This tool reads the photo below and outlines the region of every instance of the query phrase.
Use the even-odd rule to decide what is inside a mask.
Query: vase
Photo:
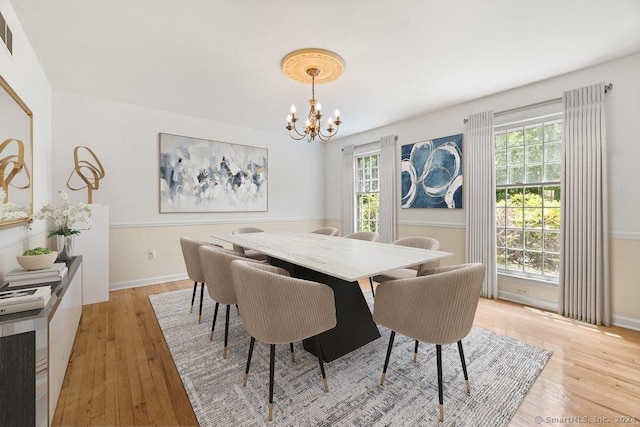
[[[58,254],[58,258],[63,261],[69,260],[73,257],[74,245],[74,235],[67,236],[63,235],[56,235],[56,239]]]

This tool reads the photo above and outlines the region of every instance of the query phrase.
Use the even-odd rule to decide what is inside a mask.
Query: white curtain
[[[343,183],[342,188],[342,236],[352,233],[354,230],[354,151],[354,145],[343,147],[343,155],[342,178]]]
[[[379,227],[380,241],[386,243],[390,243],[396,240],[396,144],[397,136],[393,135],[383,137],[380,142],[379,186],[380,195],[379,218]]]
[[[479,262],[485,265],[486,269],[482,292],[482,296],[489,298],[498,298],[498,288],[496,264],[496,225],[495,202],[494,152],[493,129],[493,110],[472,115],[468,118],[467,131],[464,143],[464,173],[466,233],[466,262]]]
[[[605,84],[600,84],[563,92],[564,122],[563,141],[562,212],[559,313],[572,318],[598,325],[610,326],[610,295],[609,272],[607,180],[607,161],[604,102]]]

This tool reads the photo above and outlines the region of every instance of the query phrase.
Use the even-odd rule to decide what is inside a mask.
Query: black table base
[[[379,331],[374,321],[361,289],[357,282],[350,282],[274,258],[270,258],[270,264],[286,269],[293,277],[323,283],[331,287],[334,292],[337,323],[336,327],[319,335],[324,361],[330,362],[380,337]],[[304,349],[317,356],[315,342],[313,337],[303,341]]]

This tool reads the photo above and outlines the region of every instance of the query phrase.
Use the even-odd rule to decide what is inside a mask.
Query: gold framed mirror
[[[29,213],[33,214],[33,185],[32,181],[33,149],[32,139],[33,113],[0,75],[0,188],[4,191],[5,197],[0,203],[11,203],[26,208]],[[0,221],[0,229],[28,224],[29,218],[19,218],[17,219],[7,219]]]

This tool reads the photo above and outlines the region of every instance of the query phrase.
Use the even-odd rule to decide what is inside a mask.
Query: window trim
[[[362,231],[360,218],[359,215],[360,210],[359,197],[363,195],[378,194],[378,202],[379,204],[380,185],[379,165],[380,159],[380,148],[373,150],[368,150],[354,155],[354,231]],[[378,159],[378,165],[376,168],[378,171],[377,179],[378,185],[378,191],[372,192],[365,192],[359,191],[361,182],[359,176],[358,160],[367,157],[374,157],[375,155]],[[375,222],[376,230],[379,230],[380,221],[379,220],[379,205],[378,206],[375,221],[368,221],[371,222]],[[369,182],[372,182],[371,178],[369,178]]]
[[[533,125],[542,125],[546,123],[560,121],[564,129],[564,116],[562,112],[558,112],[509,122],[494,126],[493,131],[494,157],[493,161],[496,162],[496,134],[505,133],[514,128],[526,128]],[[559,275],[555,276],[544,274],[544,263],[542,267],[542,273],[535,273],[522,270],[512,270],[497,264],[496,268],[498,276],[532,282],[537,285],[543,285],[557,287],[559,283]],[[494,169],[494,191],[497,195],[498,190],[507,191],[511,188],[520,188],[524,190],[528,187],[540,188],[549,187],[559,187],[562,193],[561,179],[552,181],[544,181],[544,168],[547,163],[544,158],[541,164],[543,168],[543,180],[538,182],[526,182],[526,174],[524,178],[524,182],[512,183],[497,185],[495,179],[498,169]],[[514,228],[523,233],[522,250],[526,251],[524,232],[531,231],[540,231],[544,242],[544,225],[539,229],[526,228],[524,222],[521,228]],[[541,250],[534,251],[542,254],[543,264],[546,253],[560,256],[560,248],[557,252]],[[499,247],[496,243],[496,255],[499,248],[505,250],[505,257],[508,247],[505,240],[505,245]],[[506,223],[499,229],[504,230],[506,240],[506,232],[515,227],[508,227]],[[525,171],[527,166],[526,157],[523,157],[522,165]],[[508,144],[501,150],[508,156]],[[562,168],[562,159],[558,162],[550,162],[550,164],[559,164]],[[496,240],[498,231],[498,223],[496,218]],[[540,145],[544,148],[546,141],[542,141]],[[504,167],[508,172],[508,160]],[[541,209],[545,208],[543,199]],[[538,165],[537,161],[532,165]],[[505,216],[507,207],[505,206]],[[522,209],[527,208],[522,205]],[[498,208],[496,204],[496,213]],[[523,148],[527,145],[523,144]],[[558,229],[558,233],[562,232]]]

